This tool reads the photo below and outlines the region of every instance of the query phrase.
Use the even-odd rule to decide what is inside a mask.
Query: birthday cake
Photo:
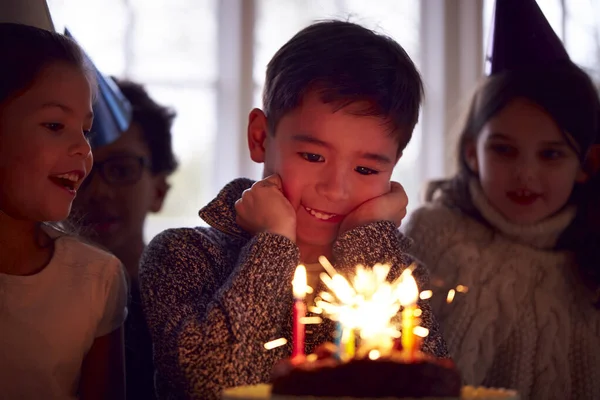
[[[293,348],[292,357],[281,361],[273,367],[271,384],[267,384],[228,389],[223,392],[223,400],[323,400],[346,399],[379,400],[383,399],[474,400],[497,399],[514,400],[519,398],[515,391],[467,387],[462,387],[460,374],[451,360],[434,358],[421,353],[419,345],[421,338],[427,335],[428,329],[419,326],[420,311],[416,303],[420,295],[411,267],[407,267],[398,278],[391,282],[386,281],[390,266],[378,264],[371,268],[357,267],[355,275],[349,280],[337,273],[327,260],[319,260],[328,271],[320,277],[330,291],[320,293],[316,306],[327,316],[337,322],[336,344],[328,343],[316,348],[314,354],[304,356],[304,334],[302,325],[304,310],[302,302],[306,283],[305,267],[299,266],[293,284],[295,298]],[[401,313],[401,324],[397,326],[393,318]]]
[[[307,396],[318,398],[432,398],[458,399],[461,391],[461,376],[450,359],[436,359],[422,356],[410,361],[404,360],[402,352],[395,351],[386,356],[377,359],[363,358],[354,358],[346,362],[339,361],[331,354],[316,360],[308,360],[300,363],[282,362],[274,368],[272,380],[272,390],[273,398],[289,398]]]

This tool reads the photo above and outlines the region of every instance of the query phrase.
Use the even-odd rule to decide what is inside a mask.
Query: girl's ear
[[[575,180],[576,183],[585,183],[589,178],[589,174],[585,172],[583,168],[580,167],[576,175]]]
[[[465,144],[464,153],[465,160],[470,170],[475,173],[478,173],[478,160],[477,156],[476,145],[473,141],[470,141]]]
[[[594,175],[600,172],[600,144],[596,144],[591,146],[588,156],[586,160],[586,170],[590,171],[590,175]]]
[[[575,179],[577,183],[585,183],[590,177],[595,175],[600,172],[600,144],[595,144],[597,145],[592,145],[585,161],[583,167],[580,167]]]

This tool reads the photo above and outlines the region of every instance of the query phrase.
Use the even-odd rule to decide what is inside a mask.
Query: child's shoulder
[[[150,251],[170,251],[177,250],[179,253],[192,252],[214,246],[224,246],[223,234],[217,230],[211,227],[199,227],[189,228],[174,228],[163,231],[154,237],[147,246]]]
[[[69,235],[65,235],[56,239],[55,262],[60,262],[63,268],[68,268],[73,271],[79,271],[86,276],[94,275],[99,276],[118,278],[123,274],[123,269],[121,261],[115,256],[107,251],[78,237]]]
[[[81,262],[96,262],[110,264],[119,264],[120,262],[115,256],[97,245],[90,243],[79,237],[70,235],[64,235],[56,238],[56,243],[62,247],[68,257],[74,261]]]
[[[164,265],[164,263],[187,265],[202,263],[208,260],[221,259],[227,254],[239,250],[239,244],[228,235],[212,227],[196,227],[194,228],[180,228],[168,229],[160,233],[151,240],[144,252],[142,258],[142,263],[147,266],[151,264]]]

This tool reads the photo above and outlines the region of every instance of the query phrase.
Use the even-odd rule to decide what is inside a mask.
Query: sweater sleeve
[[[401,234],[392,222],[386,221],[379,221],[352,229],[341,236],[335,244],[333,249],[336,262],[344,272],[352,272],[356,264],[362,264],[366,266],[372,266],[377,263],[387,263],[391,265],[390,273],[388,278],[392,280],[398,277],[403,270],[411,264],[414,260],[406,253],[412,242]],[[422,351],[439,357],[448,357],[447,347],[440,333],[439,326],[432,312],[428,301],[419,300],[418,305],[422,309],[421,325],[429,329],[429,334],[422,343]],[[425,266],[419,263],[413,273],[420,291],[425,290],[429,284],[429,275]]]
[[[443,256],[445,252],[453,243],[458,238],[455,234],[457,230],[455,223],[455,218],[450,218],[451,211],[444,208],[439,208],[433,205],[428,205],[414,211],[402,226],[401,231],[408,237],[413,240],[413,244],[410,250],[411,254],[425,263],[435,278],[439,261]]]
[[[207,286],[215,284],[215,274],[222,273],[215,265],[213,249],[206,245],[201,233],[193,228],[164,231],[150,243],[142,259],[140,279],[146,316],[153,339],[155,364],[160,377],[169,388],[170,396],[178,398],[218,399],[222,388],[265,382],[268,378],[273,364],[289,352],[288,345],[266,352],[264,343],[282,336],[289,335],[281,329],[290,329],[291,282],[299,257],[299,250],[295,244],[283,236],[265,233],[258,234],[242,248],[237,264],[223,285],[212,298],[207,295]]]
[[[490,260],[482,258],[482,254],[490,244],[492,235],[479,224],[456,212],[440,205],[429,204],[413,213],[408,223],[404,227],[404,231],[414,242],[411,253],[430,267],[433,277],[445,290],[435,290],[431,303],[435,314],[438,318],[451,354],[460,370],[465,382],[472,385],[479,385],[483,384],[494,363],[498,349],[506,341],[514,327],[514,323],[517,319],[519,301],[525,301],[519,293],[527,293],[525,280],[506,279],[519,274],[511,272],[513,263],[507,259],[502,264],[503,270],[494,270],[498,262],[494,259]],[[449,305],[446,301],[445,291],[459,284],[468,287],[469,291],[465,295],[459,296]]]

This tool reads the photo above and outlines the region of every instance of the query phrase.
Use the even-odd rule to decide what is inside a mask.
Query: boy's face
[[[142,240],[144,222],[148,212],[156,212],[160,210],[167,190],[166,178],[161,174],[153,175],[145,162],[149,162],[151,154],[142,134],[141,127],[135,123],[113,143],[93,150],[95,161],[93,172],[84,184],[74,204],[75,217],[83,218],[82,223],[93,231],[95,240],[113,252],[117,252],[129,243]]]
[[[252,159],[257,162],[264,162],[264,175],[278,174],[282,178],[284,194],[297,212],[297,242],[320,247],[330,245],[337,237],[340,225],[344,218],[364,202],[389,192],[391,175],[398,158],[398,144],[381,118],[352,115],[362,104],[352,104],[336,112],[334,104],[324,104],[315,93],[308,93],[300,106],[280,119],[275,135],[267,134],[266,119],[260,110],[254,110],[250,117],[249,134],[249,143]]]

